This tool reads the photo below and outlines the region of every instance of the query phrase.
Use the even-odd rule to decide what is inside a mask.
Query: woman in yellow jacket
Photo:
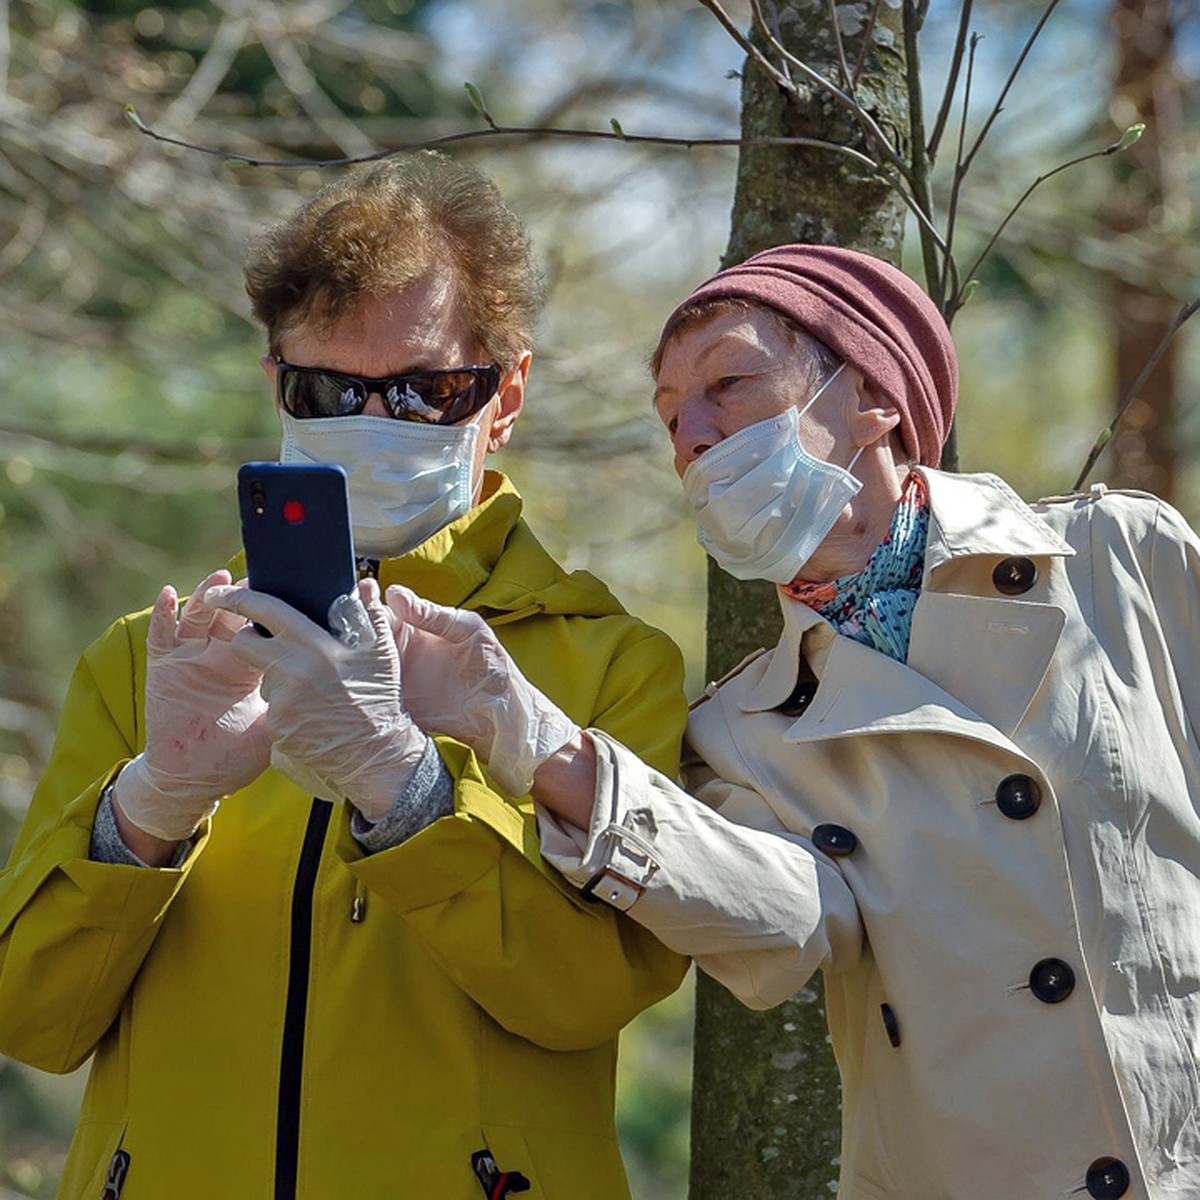
[[[55,748],[0,886],[0,1051],[52,1073],[95,1059],[59,1195],[70,1200],[283,1200],[536,1197],[605,1200],[628,1195],[612,1122],[616,1035],[628,1019],[678,986],[686,963],[622,915],[583,899],[543,864],[529,798],[505,790],[462,742],[419,734],[419,757],[440,779],[445,800],[404,836],[374,844],[353,802],[320,800],[256,758],[248,783],[204,808],[185,837],[133,804],[148,733],[162,740],[144,706],[149,623],[175,647],[207,607],[197,597],[173,627],[174,596],[165,591],[155,612],[120,619],[83,654],[70,687]],[[301,440],[314,427],[367,431],[371,452],[348,466],[357,546],[381,586],[400,581],[437,602],[473,609],[489,622],[528,675],[578,722],[597,725],[673,773],[684,719],[679,655],[666,638],[629,616],[594,577],[560,570],[521,520],[521,498],[502,476],[482,471],[483,453],[506,442],[523,397],[530,304],[518,306],[517,354],[465,299],[509,262],[530,282],[527,246],[512,215],[476,173],[430,155],[362,171],[316,195],[250,259],[250,290],[273,342],[268,366],[282,407],[299,402],[279,384],[283,366],[304,373],[309,399],[350,395],[358,375],[401,398],[488,356],[501,362],[499,389],[459,423],[430,423],[434,439],[477,428],[468,504],[414,541],[413,526],[365,530],[373,464],[387,452],[396,411],[295,420]],[[314,315],[313,295],[327,305],[337,260],[361,245],[363,221],[379,232],[371,278],[354,278],[341,309]],[[137,816],[168,845],[165,866],[149,866]],[[465,219],[477,226],[456,239],[421,225]],[[481,246],[481,269],[464,249],[443,268],[445,246]]]

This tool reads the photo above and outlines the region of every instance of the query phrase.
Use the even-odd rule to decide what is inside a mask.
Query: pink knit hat
[[[708,279],[677,307],[665,324],[660,350],[678,318],[687,310],[716,299],[735,298],[758,302],[785,314],[862,374],[875,391],[895,406],[901,416],[900,433],[905,452],[922,465],[936,466],[953,418],[957,398],[958,370],[953,344],[945,321],[924,291],[905,274],[879,258],[839,247],[795,244],[770,248]]]

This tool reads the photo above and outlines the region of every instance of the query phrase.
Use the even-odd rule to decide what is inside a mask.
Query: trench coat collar
[[[1004,481],[992,474],[953,474],[927,468],[916,468],[927,482],[931,514],[922,588],[932,585],[937,569],[956,558],[976,555],[993,556],[1060,557],[1074,555],[1074,549],[1048,527],[1016,494]]]
[[[1002,597],[966,597],[937,593],[937,572],[944,565],[969,556],[1066,557],[1075,551],[1042,522],[1003,482],[991,475],[958,476],[920,468],[929,485],[931,516],[922,592],[914,618],[914,642],[908,663],[901,663],[852,639],[837,635],[831,624],[809,607],[779,593],[784,620],[783,634],[758,680],[748,688],[739,705],[745,713],[777,709],[794,689],[802,650],[821,682],[809,710],[789,730],[789,740],[935,727],[1007,746],[1006,734],[1014,730],[1044,675],[1066,619],[1058,607]],[[1020,633],[1014,640],[1014,670],[1005,687],[981,690],[974,707],[958,698],[964,689],[955,685],[953,695],[941,685],[952,674],[950,641],[961,651],[961,643],[952,636],[924,636],[922,606],[942,619],[962,613],[986,630]]]

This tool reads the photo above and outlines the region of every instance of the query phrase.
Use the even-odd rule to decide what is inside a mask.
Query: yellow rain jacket
[[[500,795],[471,751],[448,738],[436,741],[455,783],[455,811],[397,847],[370,856],[351,838],[347,808],[311,798],[274,770],[225,800],[179,869],[140,868],[89,861],[90,832],[101,789],[143,744],[141,717],[148,612],[119,620],[83,654],[69,690],[53,755],[0,885],[0,1052],[51,1072],[68,1072],[95,1056],[59,1196],[73,1200],[474,1200],[528,1183],[528,1199],[611,1200],[628,1194],[613,1121],[616,1038],[621,1026],[680,984],[686,964],[635,923],[603,904],[590,904],[542,862],[532,803]],[[560,570],[520,520],[521,499],[505,478],[488,473],[483,503],[409,554],[380,564],[379,584],[405,583],[430,599],[479,611],[489,620],[526,675],[579,723],[603,728],[667,774],[674,774],[685,715],[680,657],[667,638],[628,615],[595,577]]]

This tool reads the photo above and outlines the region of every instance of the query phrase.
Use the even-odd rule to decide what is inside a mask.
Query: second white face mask
[[[697,520],[697,540],[719,565],[738,579],[766,579],[778,583],[791,582],[832,528],[846,505],[863,486],[848,470],[812,457],[799,442],[799,418],[832,382],[837,372],[819,389],[799,413],[793,406],[779,415],[748,426],[713,446],[687,467],[683,477],[684,492]],[[861,451],[849,463],[852,469]]]
[[[355,554],[373,558],[392,557],[409,551],[470,509],[473,500],[472,471],[480,429],[477,418],[459,425],[435,425],[366,415],[298,420],[280,410],[284,431],[279,461],[335,463],[347,473]]]

